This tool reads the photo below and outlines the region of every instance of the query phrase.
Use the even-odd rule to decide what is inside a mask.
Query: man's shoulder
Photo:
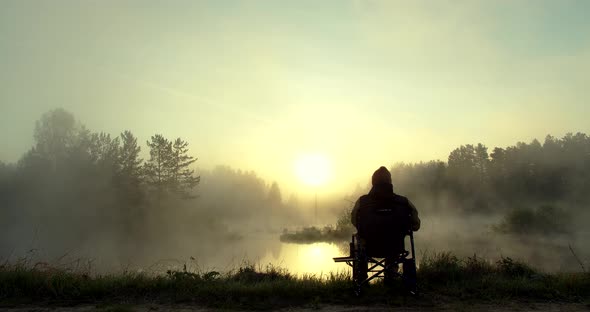
[[[363,194],[365,195],[361,195],[358,199],[356,203],[360,205],[361,204],[363,204],[367,202],[370,198],[369,194]]]
[[[402,195],[395,193],[394,194],[394,199],[397,201],[405,203],[409,203],[409,199],[406,197]]]

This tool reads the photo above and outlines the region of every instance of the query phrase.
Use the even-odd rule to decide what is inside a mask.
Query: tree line
[[[583,133],[568,133],[562,139],[547,135],[543,143],[535,139],[528,143],[521,142],[504,148],[496,147],[490,153],[485,145],[480,143],[463,145],[450,152],[447,162],[439,161],[422,162],[413,164],[397,164],[392,167],[392,174],[396,190],[418,202],[422,209],[429,213],[454,212],[461,213],[506,214],[508,222],[526,223],[533,219],[542,220],[548,226],[539,226],[539,231],[567,227],[562,221],[578,214],[585,214],[589,213],[590,193],[590,137]],[[509,228],[518,228],[519,224],[511,224]],[[555,220],[554,225],[547,220]]]
[[[142,146],[129,130],[114,137],[106,133],[90,131],[65,110],[58,109],[45,113],[35,125],[33,146],[14,164],[0,164],[0,257],[11,251],[12,246],[30,244],[34,236],[48,244],[41,247],[59,251],[70,246],[97,245],[102,238],[118,248],[113,254],[134,254],[162,249],[162,253],[181,250],[188,245],[179,238],[200,236],[238,238],[240,234],[254,229],[275,231],[284,225],[305,224],[306,212],[300,209],[297,198],[293,196],[285,203],[277,182],[268,184],[253,172],[237,170],[223,166],[195,174],[193,167],[197,159],[190,153],[188,143],[180,138],[170,140],[159,134],[153,135],[146,143],[147,153],[142,154]],[[462,145],[451,151],[447,160],[394,165],[391,169],[395,191],[411,198],[425,218],[444,213],[473,214],[499,214],[505,216],[504,223],[498,226],[499,230],[513,232],[521,231],[546,232],[548,228],[564,232],[580,216],[588,215],[590,200],[590,139],[586,134],[577,133],[558,138],[547,136],[542,144],[537,140],[489,150],[483,143]]]
[[[72,114],[62,109],[58,109],[45,113],[36,123],[34,133],[35,145],[17,162],[15,170],[22,185],[29,185],[32,180],[41,180],[49,176],[53,179],[57,178],[56,186],[66,186],[62,182],[74,182],[82,183],[83,178],[97,182],[104,188],[118,188],[117,200],[129,205],[152,199],[160,200],[165,196],[188,197],[200,179],[190,167],[196,160],[189,152],[188,143],[180,138],[171,141],[159,134],[155,134],[146,142],[150,157],[145,161],[140,157],[141,149],[136,137],[127,129],[117,137],[101,132],[96,134],[77,122]]]
[[[155,134],[142,146],[135,135],[127,130],[116,136],[101,132],[92,132],[74,118],[72,114],[62,109],[55,109],[42,115],[35,125],[33,146],[14,164],[0,164],[0,258],[7,255],[13,246],[30,245],[32,240],[42,240],[41,248],[58,252],[82,246],[97,246],[103,241],[114,249],[111,254],[142,256],[143,251],[160,249],[163,258],[179,250],[184,250],[187,245],[183,240],[204,235],[212,239],[223,237],[238,238],[239,234],[228,223],[244,222],[261,214],[266,218],[286,211],[278,184],[267,184],[254,173],[237,171],[225,166],[202,172],[207,178],[205,185],[193,169],[196,159],[191,153],[189,143],[180,138],[170,140],[160,134]],[[118,259],[124,264],[126,259]]]

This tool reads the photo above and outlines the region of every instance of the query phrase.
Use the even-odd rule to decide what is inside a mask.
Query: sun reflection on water
[[[335,273],[348,271],[348,267],[344,265],[335,263],[332,258],[335,257],[343,256],[343,252],[337,245],[326,243],[315,243],[311,244],[282,244],[280,254],[280,258],[275,257],[268,252],[262,260],[263,263],[271,263],[286,268],[291,272],[298,275],[309,275],[322,276],[330,274],[331,272]]]

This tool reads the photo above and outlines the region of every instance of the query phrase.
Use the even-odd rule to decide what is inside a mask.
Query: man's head
[[[386,167],[382,166],[380,168],[376,170],[372,176],[372,185],[383,184],[392,184],[391,174]]]

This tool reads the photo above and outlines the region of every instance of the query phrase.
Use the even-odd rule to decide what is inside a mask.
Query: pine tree
[[[129,131],[124,131],[120,136],[123,145],[119,149],[119,156],[120,168],[118,174],[118,185],[120,192],[120,197],[123,202],[130,205],[138,207],[142,201],[143,193],[141,185],[143,177],[142,163],[143,161],[139,156],[141,149],[137,142],[137,138]]]
[[[118,137],[113,139],[110,135],[103,132],[98,133],[94,133],[90,135],[89,146],[89,155],[92,162],[97,165],[97,169],[102,171],[105,170],[110,174],[114,175],[118,173],[120,164],[119,151],[120,151],[119,147],[120,143]]]
[[[159,196],[173,193],[185,197],[189,197],[190,190],[196,186],[200,181],[200,177],[194,177],[194,171],[190,167],[197,159],[188,155],[188,143],[178,138],[172,143],[160,135],[155,135],[147,142],[150,149],[150,158],[144,167],[144,171],[148,183],[157,189]]]
[[[151,137],[151,141],[147,141],[147,144],[150,149],[150,159],[144,164],[144,173],[146,178],[146,182],[157,190],[159,196],[163,195],[168,188],[170,182],[171,176],[172,152],[172,144],[160,134],[157,134]]]
[[[142,177],[142,168],[141,168],[143,160],[139,156],[141,148],[137,143],[137,139],[130,131],[126,130],[120,136],[122,143],[120,150],[120,160],[121,170],[120,174],[130,183],[135,185],[139,185]]]
[[[180,138],[177,138],[172,145],[172,153],[170,171],[171,169],[171,190],[184,197],[189,197],[190,190],[196,186],[200,181],[200,177],[194,177],[194,170],[189,168],[197,159],[188,155],[188,142],[184,141]]]

